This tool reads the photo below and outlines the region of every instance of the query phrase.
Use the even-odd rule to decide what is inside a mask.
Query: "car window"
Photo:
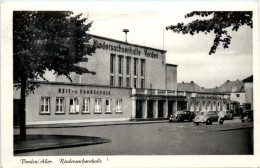
[[[200,113],[199,111],[199,115],[204,115],[205,112],[201,111]]]

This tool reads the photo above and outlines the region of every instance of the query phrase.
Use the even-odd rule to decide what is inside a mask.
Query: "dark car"
[[[169,119],[169,122],[176,121],[182,121],[187,120],[191,121],[195,118],[195,114],[196,113],[192,112],[186,110],[184,111],[178,111],[171,115]]]
[[[253,122],[253,110],[247,110],[241,115],[240,120],[241,118],[241,122],[250,121],[248,122]]]

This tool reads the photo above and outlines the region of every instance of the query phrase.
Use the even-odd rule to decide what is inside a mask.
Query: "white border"
[[[2,2],[1,7],[1,115],[1,138],[2,142],[1,146],[2,154],[2,167],[14,168],[19,167],[74,167],[72,166],[79,167],[260,167],[259,146],[259,93],[260,61],[258,53],[258,1],[236,2],[237,1],[226,2],[223,1],[219,2],[192,2],[188,1],[184,2],[152,2],[148,1],[136,2],[67,2],[31,2]],[[109,156],[109,162],[107,161],[107,156],[94,156],[92,157],[104,159],[104,163],[100,164],[90,164],[84,165],[76,164],[72,165],[72,164],[63,165],[59,164],[53,165],[23,165],[19,162],[22,157],[13,157],[13,130],[12,125],[13,117],[12,113],[13,109],[12,102],[13,97],[12,84],[12,30],[12,10],[65,10],[84,11],[88,10],[103,11],[126,11],[155,11],[159,9],[162,10],[174,10],[174,8],[179,9],[184,8],[191,11],[196,10],[252,10],[254,11],[253,20],[254,24],[253,35],[254,63],[254,108],[255,112],[254,131],[254,155],[248,155],[222,156],[218,155],[202,156],[195,155],[189,156],[182,156],[178,155],[172,156]],[[37,159],[48,158],[58,162],[59,157],[29,157]],[[85,158],[81,156],[75,156],[71,157],[67,156],[61,158]],[[93,156],[87,156],[90,158]]]

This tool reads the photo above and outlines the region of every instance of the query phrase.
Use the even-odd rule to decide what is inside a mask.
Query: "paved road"
[[[253,123],[242,123],[237,120],[232,121],[227,121],[222,125],[217,124],[209,125],[203,125],[195,126],[192,122],[172,123],[167,122],[163,123],[139,124],[135,125],[119,125],[101,126],[85,127],[63,128],[48,128],[28,129],[27,134],[56,134],[69,135],[96,136],[112,140],[112,142],[105,144],[59,149],[17,154],[20,155],[42,156],[47,155],[52,156],[63,155],[180,155],[189,155],[200,154],[204,155],[211,154],[217,155],[222,154],[230,155],[235,154],[253,154]]]

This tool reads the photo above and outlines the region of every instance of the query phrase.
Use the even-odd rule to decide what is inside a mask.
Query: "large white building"
[[[157,49],[98,36],[92,35],[91,43],[95,44],[97,48],[95,54],[89,57],[89,61],[80,63],[79,65],[95,72],[95,75],[87,74],[80,75],[72,73],[71,77],[73,81],[72,83],[64,76],[55,76],[50,72],[46,73],[49,82],[39,81],[33,81],[40,85],[35,91],[26,98],[26,125],[66,123],[84,122],[115,121],[142,118],[166,118],[172,113],[178,109],[182,108],[186,101],[185,92],[181,91],[177,91],[177,65],[169,64],[165,62],[166,50]],[[15,122],[18,122],[16,106],[19,102],[20,91],[14,90],[14,110]]]

